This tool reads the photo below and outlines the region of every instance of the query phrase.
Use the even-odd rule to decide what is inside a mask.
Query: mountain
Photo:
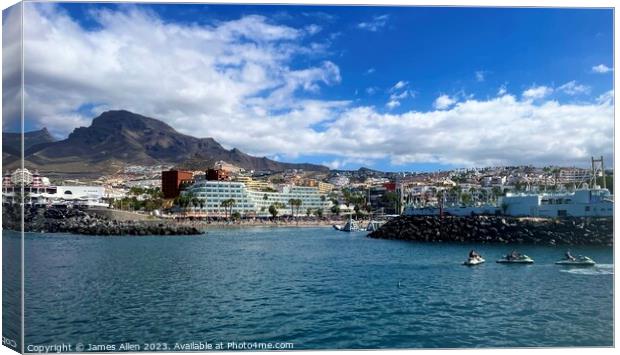
[[[165,164],[202,169],[212,166],[214,162],[221,160],[249,170],[263,170],[282,171],[288,169],[300,169],[316,171],[328,171],[327,167],[310,164],[281,163],[264,157],[259,158],[248,155],[237,149],[227,150],[212,138],[197,138],[179,133],[170,126],[162,121],[123,110],[106,111],[92,120],[91,126],[76,128],[65,140],[38,143],[28,147],[24,153],[26,166],[37,169],[42,172],[56,174],[96,175],[106,172],[114,172],[127,164],[148,165]]]
[[[19,161],[21,154],[20,155],[21,147],[21,141],[22,137],[20,133],[4,132],[2,134],[2,148],[3,164],[6,166]],[[26,150],[39,144],[50,143],[55,141],[55,139],[45,127],[43,129],[24,133],[23,137],[24,149]]]

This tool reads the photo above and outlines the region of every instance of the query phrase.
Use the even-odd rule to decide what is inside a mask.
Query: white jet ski
[[[513,257],[509,254],[496,261],[498,263],[522,264],[531,264],[535,261],[528,256],[524,254],[522,254],[516,257]]]
[[[581,255],[573,259],[564,259],[556,262],[554,263],[558,265],[571,266],[592,266],[596,265],[595,261],[590,258],[586,256],[581,256]]]
[[[469,266],[473,266],[481,264],[485,262],[485,259],[481,258],[483,257],[477,256],[479,257],[469,258],[464,262],[463,261],[463,265]]]

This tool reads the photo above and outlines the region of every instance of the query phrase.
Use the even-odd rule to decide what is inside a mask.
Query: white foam
[[[598,264],[593,267],[579,268],[570,268],[560,269],[561,272],[579,275],[614,275],[614,264]]]

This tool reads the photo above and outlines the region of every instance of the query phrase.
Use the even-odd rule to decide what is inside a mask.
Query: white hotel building
[[[299,212],[295,211],[295,214],[305,215],[308,208],[314,211],[321,208],[325,214],[331,207],[331,201],[322,195],[316,187],[298,186],[283,186],[279,192],[266,192],[248,189],[243,182],[205,180],[197,182],[186,190],[184,194],[190,194],[203,202],[202,206],[195,206],[191,209],[197,212],[205,213],[209,216],[225,216],[226,210],[221,205],[223,200],[234,199],[236,204],[232,207],[232,213],[238,212],[243,216],[252,216],[265,217],[270,216],[269,208],[272,204],[279,203],[286,207],[278,210],[278,215],[292,214],[289,204],[290,199],[299,199],[303,202],[299,208]]]

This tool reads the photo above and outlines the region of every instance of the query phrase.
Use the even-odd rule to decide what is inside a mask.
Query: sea
[[[171,351],[204,350],[250,349],[383,349],[544,347],[613,347],[613,251],[611,247],[571,247],[572,255],[588,255],[598,263],[595,267],[581,268],[558,266],[553,263],[562,258],[567,247],[525,245],[422,243],[368,238],[364,232],[345,233],[328,228],[244,228],[211,229],[201,236],[127,236],[107,237],[29,233],[25,235],[24,345],[27,353],[57,344],[68,344],[86,351],[159,350]],[[496,264],[495,260],[515,248],[536,260],[532,265]],[[10,255],[21,243],[19,234],[5,231],[3,235],[4,260],[18,260]],[[462,265],[470,249],[475,249],[488,261],[472,268]],[[8,309],[5,303],[4,328],[19,324],[20,311]],[[4,298],[19,303],[18,287],[3,285]],[[18,280],[11,272],[11,262],[4,262],[3,273],[5,283]],[[122,344],[139,346],[130,350]]]

